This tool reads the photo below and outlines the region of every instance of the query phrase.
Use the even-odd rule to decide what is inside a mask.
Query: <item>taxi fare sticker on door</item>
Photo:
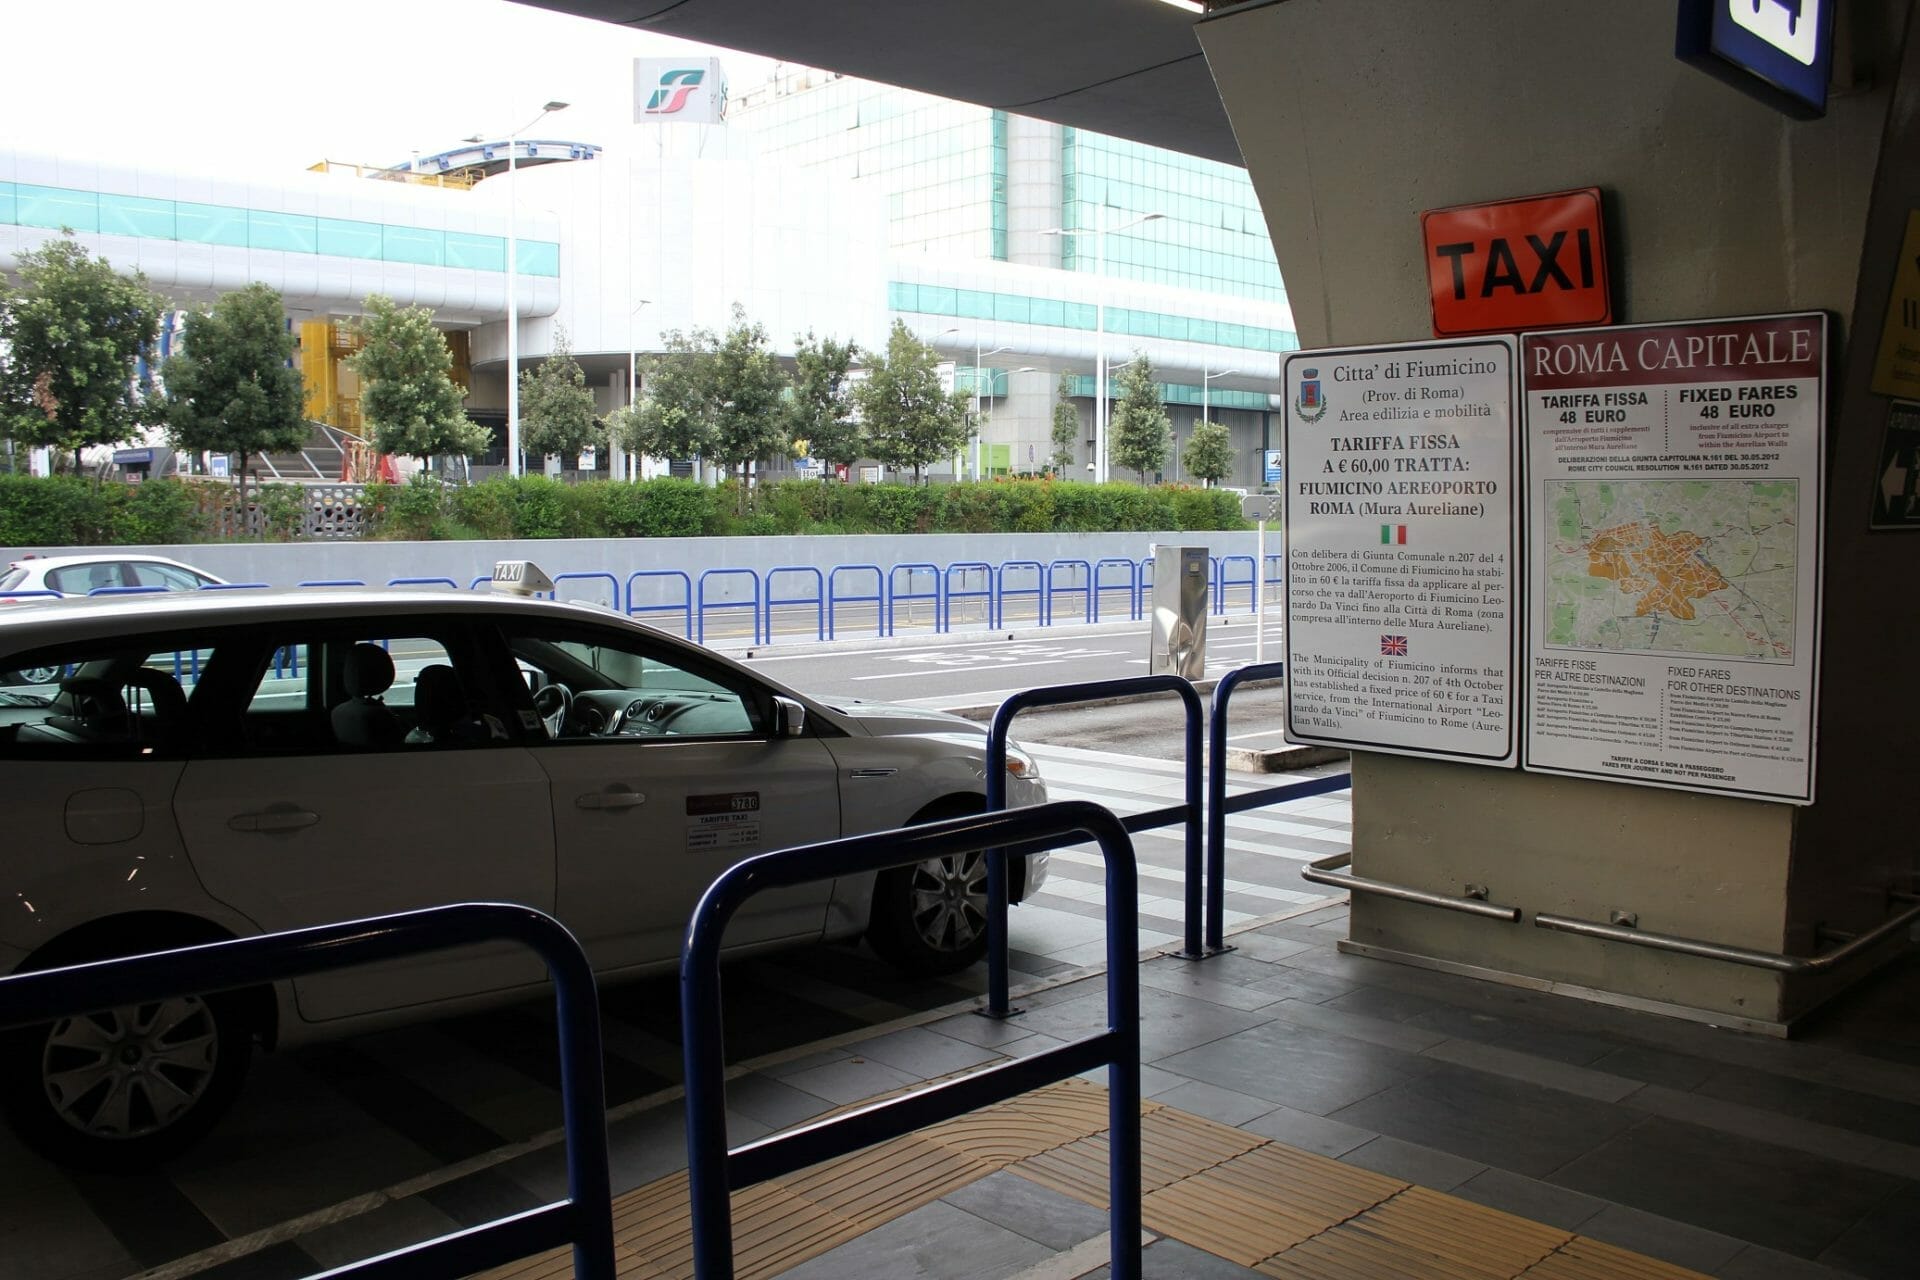
[[[688,826],[688,849],[695,850],[740,848],[758,844],[760,840],[760,798],[757,791],[703,795],[688,795],[686,803]]]

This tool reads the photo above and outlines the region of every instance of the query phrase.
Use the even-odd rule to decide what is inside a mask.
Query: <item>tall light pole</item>
[[[641,310],[652,302],[648,299],[640,299],[630,311],[629,330],[629,397],[628,406],[631,411],[637,404],[639,385],[637,374],[637,327],[635,323]],[[626,451],[610,439],[612,479],[628,478]]]
[[[507,359],[508,402],[507,445],[509,475],[518,477],[523,471],[520,446],[519,401],[517,277],[517,156],[519,136],[530,130],[548,115],[568,108],[568,103],[556,100],[547,102],[534,118],[509,134],[508,163],[508,205],[506,251]]]
[[[1053,228],[1041,234],[1062,236],[1093,235],[1096,246],[1096,288],[1095,453],[1093,464],[1095,481],[1104,483],[1108,478],[1107,447],[1108,412],[1107,381],[1108,362],[1105,343],[1104,314],[1104,244],[1107,233],[1123,231],[1146,222],[1165,218],[1163,213],[1152,212],[1138,215],[1119,225],[1088,228]]]
[[[982,443],[979,432],[982,404],[980,383],[982,362],[985,357],[1011,350],[1010,346],[1003,345],[982,353],[980,339],[976,334],[976,358],[973,370],[973,407],[974,429],[972,454],[971,479],[978,482],[981,472]]]
[[[1203,364],[1203,392],[1200,422],[1205,423],[1210,421],[1209,403],[1210,385],[1211,381],[1237,372],[1236,368],[1209,374]],[[1176,451],[1176,467],[1179,462]]]

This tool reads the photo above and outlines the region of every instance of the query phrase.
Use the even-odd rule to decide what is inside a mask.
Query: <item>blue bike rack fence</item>
[[[816,566],[777,566],[767,570],[764,580],[765,603],[764,608],[766,642],[772,644],[775,635],[773,613],[776,606],[813,606],[815,612],[816,640],[824,640],[827,635],[827,612],[825,578]],[[813,587],[812,595],[779,596],[776,591],[777,579],[784,574],[806,579],[810,576]]]
[[[1230,555],[1221,557],[1217,560],[1218,570],[1217,599],[1214,611],[1224,616],[1227,610],[1227,599],[1230,588],[1244,586],[1248,594],[1248,612],[1254,612],[1258,606],[1258,589],[1254,556]],[[1235,578],[1230,575],[1230,568],[1238,563],[1245,566],[1246,575],[1244,579]]]
[[[694,911],[681,953],[680,972],[693,1261],[696,1280],[733,1280],[731,1193],[1105,1065],[1109,1070],[1109,1215],[1112,1275],[1118,1280],[1139,1280],[1141,1273],[1139,1000],[1137,954],[1137,874],[1131,840],[1114,814],[1088,801],[1067,801],[788,849],[749,858],[726,871],[707,891]],[[727,1139],[719,952],[724,928],[744,903],[759,892],[986,849],[1003,859],[1009,846],[1024,854],[1078,842],[1090,836],[1098,843],[1106,863],[1108,1024],[1106,1031],[729,1150]]]
[[[903,601],[911,602],[921,600],[932,601],[936,634],[945,631],[945,611],[942,593],[943,576],[940,566],[924,562],[909,562],[893,565],[887,575],[885,615],[885,635],[895,634],[898,604]],[[934,589],[930,592],[914,591],[912,587],[915,576],[922,573],[931,575]],[[902,590],[898,584],[898,577],[904,571],[907,576],[907,590]]]
[[[460,589],[460,585],[453,578],[438,576],[424,576],[422,577],[402,577],[389,579],[386,585],[391,588],[402,587],[416,588],[443,587],[454,590]]]
[[[1093,623],[1096,611],[1093,568],[1087,560],[1067,559],[1049,562],[1046,568],[1045,612],[1050,626],[1055,614],[1055,601],[1058,595],[1079,593],[1083,598],[1085,623]],[[1077,570],[1077,581],[1069,581],[1064,587],[1057,582],[1056,573],[1063,569],[1070,571]]]
[[[958,561],[946,566],[941,576],[945,622],[939,629],[950,632],[954,626],[954,606],[957,601],[980,600],[985,602],[985,613],[982,625],[989,630],[999,625],[1000,612],[993,567],[985,562]],[[966,584],[970,575],[976,575],[982,585],[970,586]],[[955,586],[954,574],[960,574],[962,586]]]
[[[1013,598],[1030,597],[1034,598],[1034,625],[1040,627],[1049,626],[1045,588],[1045,568],[1040,562],[1033,560],[1004,561],[995,572],[1000,611],[997,626],[1007,626],[1008,601]],[[1008,575],[1015,572],[1030,573],[1032,578],[1032,586],[1008,586]]]
[[[1139,621],[1143,616],[1139,578],[1139,567],[1133,560],[1125,558],[1102,558],[1094,564],[1095,587],[1094,592],[1094,620],[1098,622],[1103,606],[1103,597],[1106,592],[1114,590],[1125,590],[1129,620]],[[1123,567],[1126,579],[1116,587],[1106,584],[1104,574],[1111,567]]]
[[[330,1280],[452,1280],[562,1246],[572,1246],[575,1275],[583,1280],[614,1280],[615,1267],[600,1028],[593,973],[578,943],[555,919],[529,907],[497,904],[461,904],[0,978],[0,1026],[17,1027],[51,1022],[75,1013],[260,985],[325,971],[495,940],[518,942],[540,954],[553,978],[559,1018],[562,1097],[569,1185],[566,1199],[326,1272]]]
[[[324,580],[310,580],[300,581],[295,584],[297,588],[337,588],[364,587],[368,584],[364,580],[352,579],[328,579]]]
[[[1101,701],[1171,691],[1181,699],[1185,714],[1184,799],[1181,804],[1150,810],[1122,820],[1129,834],[1184,821],[1186,850],[1185,936],[1184,958],[1204,956],[1202,945],[1202,706],[1190,680],[1169,674],[1041,687],[1013,693],[999,706],[990,724],[987,748],[986,806],[990,813],[1007,809],[1006,765],[1011,723],[1019,712],[1029,708]],[[1008,890],[1004,856],[989,855],[987,908],[989,984],[988,1016],[999,1018],[1009,1017],[1007,924]]]
[[[636,571],[629,576],[625,585],[625,613],[630,617],[668,613],[681,613],[683,617],[683,633],[688,639],[694,636],[693,582],[688,574],[678,570]],[[635,585],[643,579],[661,579],[678,582],[682,590],[682,599],[680,604],[665,603],[641,604],[636,601]]]
[[[713,569],[700,573],[696,586],[696,641],[705,644],[705,630],[708,611],[750,610],[753,642],[761,642],[760,618],[761,588],[759,575],[749,569]],[[733,581],[745,577],[751,585],[751,594],[745,599],[728,598],[709,601],[707,594],[708,580]]]
[[[1243,793],[1230,799],[1226,795],[1226,765],[1228,708],[1234,690],[1243,682],[1284,678],[1284,662],[1250,664],[1228,672],[1218,679],[1212,694],[1208,733],[1207,777],[1206,896],[1206,944],[1210,954],[1228,949],[1224,943],[1225,825],[1226,814],[1352,788],[1350,772]]]
[[[257,582],[245,582],[243,583],[210,583],[202,585],[198,590],[210,592],[253,590],[271,590],[270,584]]]
[[[885,608],[885,595],[887,576],[877,564],[851,564],[833,566],[827,574],[827,638],[837,639],[837,625],[836,610],[838,605],[868,603],[874,605],[876,638],[887,635],[888,618]],[[874,588],[872,593],[842,594],[837,587],[842,572],[850,575],[872,573]]]
[[[90,589],[86,594],[90,597],[122,596],[166,593],[170,589],[163,586],[108,586]]]
[[[613,573],[602,571],[562,572],[553,576],[556,587],[554,598],[560,599],[559,587],[561,583],[576,582],[591,582],[605,585],[608,597],[603,607],[617,613],[621,611],[622,605],[621,584]],[[598,598],[576,602],[600,605]]]

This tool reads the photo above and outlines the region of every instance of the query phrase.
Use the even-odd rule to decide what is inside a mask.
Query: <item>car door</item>
[[[433,617],[386,617],[358,622],[286,624],[260,631],[246,675],[232,692],[229,712],[203,728],[205,744],[182,778],[174,801],[183,837],[208,892],[273,931],[464,901],[505,901],[551,910],[554,899],[553,845],[546,776],[501,724],[474,717],[475,734],[438,740],[416,731],[412,681],[427,667],[447,667],[468,684],[479,678],[472,634],[464,623]],[[298,1010],[307,1020],[324,1021],[538,983],[545,972],[539,958],[522,948],[493,943],[296,980]],[[383,665],[389,676],[378,682],[365,676]]]
[[[505,713],[528,732],[533,756],[549,780],[558,858],[558,915],[586,946],[598,969],[617,969],[674,959],[692,910],[705,889],[727,868],[752,854],[833,838],[841,826],[835,761],[818,737],[773,734],[774,706],[770,692],[747,675],[689,648],[636,628],[602,627],[560,616],[525,615],[503,622],[501,634],[512,662],[505,685],[516,701]],[[814,936],[823,931],[832,884],[823,882],[758,894],[732,922],[725,937],[728,946]]]

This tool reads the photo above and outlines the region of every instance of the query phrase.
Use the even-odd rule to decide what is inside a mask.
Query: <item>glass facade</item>
[[[1065,126],[1062,149],[1062,226],[1089,229],[1116,227],[1144,214],[1157,213],[1163,217],[1104,236],[1105,271],[1108,276],[1266,301],[1284,301],[1286,295],[1264,217],[1245,169]],[[1063,237],[1063,268],[1095,272],[1099,252],[1091,235]]]
[[[341,219],[0,181],[0,224],[223,246],[498,272],[505,272],[506,244],[504,237]],[[518,271],[524,275],[558,277],[561,264],[557,242],[522,239],[517,241]]]
[[[754,134],[759,155],[786,163],[825,170],[837,180],[870,184],[887,194],[891,247],[958,257],[1007,258],[1007,121],[1005,113],[896,88],[841,77],[773,97],[760,106],[751,95],[732,122]]]
[[[888,304],[892,311],[945,317],[1055,326],[1092,331],[1099,327],[1096,306],[1035,297],[895,281],[889,283]],[[1228,323],[1198,316],[1186,316],[1109,306],[1105,313],[1105,328],[1110,334],[1160,340],[1197,342],[1276,353],[1299,349],[1298,334],[1289,330]]]
[[[1268,394],[1223,388],[1215,384],[1204,401],[1210,411],[1216,409],[1269,410],[1271,406]],[[1199,406],[1203,403],[1202,389],[1199,385],[1164,383],[1156,383],[1163,403]],[[1088,375],[1076,375],[1071,378],[1069,392],[1072,397],[1091,399],[1095,396],[1095,379]],[[1117,376],[1120,365],[1115,365],[1110,373],[1108,390],[1110,399],[1119,399]]]

